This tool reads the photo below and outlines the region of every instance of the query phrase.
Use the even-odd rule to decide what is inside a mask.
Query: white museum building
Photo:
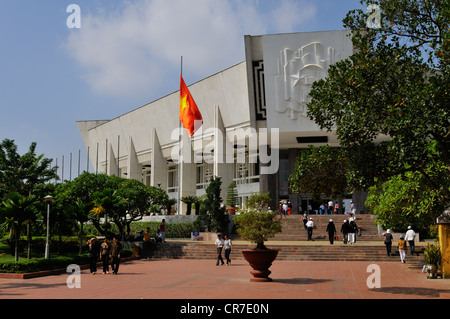
[[[171,198],[203,195],[212,176],[220,176],[222,181],[222,197],[225,202],[228,184],[236,182],[241,204],[245,202],[245,198],[258,191],[269,192],[275,206],[281,198],[291,200],[294,213],[304,209],[313,200],[307,195],[290,194],[288,188],[288,176],[295,166],[297,156],[310,145],[340,147],[334,132],[321,131],[316,124],[306,117],[309,90],[313,82],[326,77],[329,65],[353,55],[353,46],[348,31],[325,31],[316,32],[244,36],[246,60],[188,86],[203,117],[203,125],[191,138],[184,129],[179,129],[180,96],[178,91],[110,120],[77,121],[77,125],[89,155],[90,161],[96,172],[139,180],[148,185],[164,188]],[[184,214],[186,208],[182,204],[179,213]]]

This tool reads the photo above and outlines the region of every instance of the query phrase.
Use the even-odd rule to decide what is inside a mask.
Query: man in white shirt
[[[287,203],[283,203],[282,208],[284,216],[286,219],[286,215],[288,211],[288,207]]]
[[[309,218],[311,219],[306,223],[308,237],[308,241],[312,240],[312,234],[314,225],[313,220],[313,218]]]
[[[410,247],[411,255],[413,255],[415,251],[415,235],[416,235],[414,231],[411,226],[408,226],[408,230],[405,235],[405,239],[408,243]]]
[[[221,234],[218,234],[216,239],[215,244],[217,248],[217,261],[216,266],[220,265],[219,264],[219,261],[221,261],[221,265],[224,265],[224,261],[222,257],[222,251],[225,243],[223,239],[222,238]]]

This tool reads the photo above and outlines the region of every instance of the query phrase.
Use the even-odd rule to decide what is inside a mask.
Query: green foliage
[[[52,160],[45,158],[43,154],[39,155],[35,153],[37,144],[34,141],[30,146],[28,152],[22,155],[18,154],[17,147],[13,140],[5,139],[0,143],[0,198],[3,198],[12,192],[16,192],[22,195],[30,195],[35,193],[35,189],[37,185],[47,182],[57,177],[56,173],[57,167],[50,168]]]
[[[281,232],[282,227],[280,221],[275,219],[277,215],[277,212],[273,212],[267,211],[267,207],[271,203],[271,199],[268,193],[261,192],[253,194],[246,200],[246,208],[238,211],[240,213],[233,220],[236,225],[238,234],[243,238],[257,245],[256,249],[266,249],[264,242],[275,236],[276,233]]]
[[[193,223],[166,223],[166,238],[191,238],[191,233],[195,230],[193,224]],[[160,226],[161,222],[136,222],[131,225],[131,234],[135,234],[141,231],[146,231],[147,227],[149,227],[151,236],[155,235]]]
[[[200,209],[200,213],[197,219],[194,223],[196,230],[203,231],[203,230],[227,233],[229,221],[228,215],[225,208],[222,204],[221,191],[221,186],[222,182],[220,177],[213,177],[206,191],[206,197],[202,204]]]
[[[199,198],[196,196],[184,196],[186,197],[182,197],[181,200],[183,202],[187,205],[187,208],[186,215],[191,215],[192,205],[195,204],[199,203]]]
[[[262,211],[267,210],[272,201],[269,195],[269,192],[265,193],[264,194],[261,190],[259,193],[254,193],[249,197],[247,198],[245,203],[246,205],[246,209],[250,209]]]
[[[379,213],[378,220],[385,224],[399,225],[401,218],[410,218],[428,224],[435,213],[450,202],[450,128],[448,120],[450,116],[450,101],[448,91],[450,80],[449,56],[450,52],[449,6],[447,1],[409,0],[378,1],[383,19],[380,28],[367,28],[367,20],[370,14],[362,10],[354,10],[348,13],[344,21],[344,27],[352,30],[352,40],[356,50],[352,56],[331,66],[327,78],[314,83],[310,93],[311,101],[308,105],[308,116],[324,130],[335,130],[341,145],[349,150],[350,176],[355,186],[358,182],[364,188],[373,186],[369,203]],[[375,145],[380,137],[385,138],[385,142],[377,145],[375,152],[370,152],[370,145]],[[361,0],[364,7],[375,2],[371,0]]]
[[[37,198],[33,195],[27,196],[23,196],[16,192],[9,194],[8,198],[4,200],[0,203],[0,224],[2,228],[11,232],[15,239],[15,261],[18,261],[18,242],[25,224],[33,222],[36,218],[35,207],[37,204]]]
[[[41,271],[48,270],[61,269],[65,269],[69,264],[85,265],[89,264],[89,258],[88,254],[69,254],[62,256],[52,257],[48,259],[42,258],[36,258],[29,260],[25,259],[18,262],[6,261],[0,261],[0,272],[5,273],[28,273]],[[128,249],[123,249],[121,254],[121,258],[132,257],[132,251]]]
[[[369,195],[366,204],[376,216],[377,222],[384,228],[389,228],[400,231],[406,229],[408,225],[414,225],[420,230],[426,230],[443,211],[443,194],[439,190],[429,187],[426,179],[422,173],[418,172],[406,172],[403,174],[399,174],[380,184],[369,189]],[[429,169],[426,172],[432,176],[441,174],[446,168],[441,168],[441,171]]]
[[[239,201],[238,193],[237,189],[236,184],[235,182],[231,182],[228,187],[227,192],[227,200],[225,204],[230,207],[236,207]]]
[[[430,244],[428,244],[424,252],[424,259],[427,265],[433,265],[437,266],[440,260],[440,249],[438,246]]]
[[[297,159],[295,170],[289,177],[289,185],[292,192],[299,194],[310,194],[318,201],[322,194],[332,198],[341,197],[347,193],[348,186],[347,179],[348,162],[347,157],[347,152],[342,149],[333,148],[328,145],[319,147],[310,146],[307,150],[302,150],[301,154]]]
[[[60,193],[58,193],[55,199],[63,209],[67,210],[79,223],[80,245],[83,232],[84,224],[88,221],[92,222],[101,235],[110,236],[115,235],[112,224],[116,225],[120,236],[130,231],[130,223],[141,220],[144,213],[150,211],[151,207],[165,205],[168,200],[168,196],[166,192],[160,188],[147,186],[139,181],[101,174],[97,174],[84,172],[84,173],[72,181],[65,183]]]
[[[233,218],[236,225],[238,234],[244,239],[257,244],[256,249],[266,249],[264,242],[275,236],[276,233],[281,232],[282,228],[280,220],[275,220],[278,212],[261,211],[250,209]]]

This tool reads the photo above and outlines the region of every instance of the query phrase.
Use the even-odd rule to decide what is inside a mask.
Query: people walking
[[[400,235],[400,238],[398,242],[398,248],[400,256],[401,262],[404,263],[405,263],[406,253],[406,242],[403,235]]]
[[[411,255],[413,255],[415,252],[415,238],[416,234],[410,225],[409,227],[408,225],[408,230],[405,235],[405,239],[408,243],[410,248]]]
[[[348,240],[352,245],[356,243],[356,235],[358,231],[358,228],[356,223],[353,218],[350,218],[349,227]]]
[[[288,206],[286,202],[284,202],[282,206],[284,217],[285,219],[286,217],[287,212],[288,214]]]
[[[230,254],[231,254],[232,243],[230,238],[226,235],[225,234],[224,239],[225,256],[226,262],[227,267],[230,263],[231,264]]]
[[[350,210],[351,208],[351,213],[353,218],[356,219],[356,213],[357,211],[355,203],[352,201],[351,200]]]
[[[310,218],[308,222],[306,224],[307,229],[308,241],[312,240],[313,226],[314,228],[313,218]]]
[[[350,231],[350,226],[348,222],[348,220],[344,220],[344,221],[341,227],[341,232],[343,235],[343,243],[346,244],[347,244],[349,231]]]
[[[224,265],[224,262],[222,256],[222,252],[224,245],[225,244],[223,239],[222,238],[221,234],[218,234],[215,243],[217,250],[217,259],[216,266],[219,266],[219,260],[221,263],[221,265]]]
[[[308,216],[306,212],[304,212],[302,220],[303,220],[304,229],[306,230],[307,228],[306,223],[307,225],[308,220],[307,216]]]
[[[283,212],[284,214],[283,208],[281,203],[279,203],[278,211],[279,217],[280,215],[280,221],[283,217]]]
[[[100,250],[97,241],[98,240],[94,237],[87,241],[87,243],[85,247],[89,250],[90,273],[94,275],[97,271],[97,262],[99,258],[99,254]]]
[[[384,240],[385,247],[386,245],[387,256],[390,256],[391,254],[392,243],[393,237],[389,228],[384,235],[385,239]]]
[[[332,219],[330,219],[326,229],[327,234],[328,233],[330,244],[333,245],[334,243],[335,236],[336,232],[336,228],[334,223]]]
[[[105,237],[104,241],[101,245],[100,250],[100,254],[103,266],[103,274],[108,274],[109,272],[109,261],[110,247],[110,243],[109,243],[107,238]]]
[[[122,248],[122,244],[121,243],[116,236],[115,236],[111,245],[110,252],[111,263],[112,273],[117,275],[119,268]]]
[[[333,208],[334,204],[332,200],[331,199],[328,203],[328,210],[332,216],[333,213]]]

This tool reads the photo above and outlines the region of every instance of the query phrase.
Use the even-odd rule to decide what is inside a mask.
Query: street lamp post
[[[49,227],[50,209],[50,203],[53,199],[53,197],[49,195],[44,198],[45,203],[46,201],[47,203],[47,220],[46,239],[45,254],[45,258],[48,259],[49,257],[49,250],[50,252],[49,245]]]

